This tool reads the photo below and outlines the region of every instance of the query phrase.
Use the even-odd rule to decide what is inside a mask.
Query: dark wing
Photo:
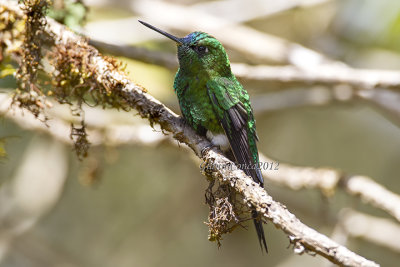
[[[258,154],[256,144],[257,137],[254,129],[250,129],[250,125],[254,125],[254,121],[249,102],[243,103],[241,100],[246,98],[241,97],[241,94],[247,94],[238,82],[233,82],[225,78],[221,78],[212,80],[207,83],[207,90],[213,104],[213,107],[228,138],[232,151],[239,166],[245,173],[253,178],[253,180],[263,186],[263,180],[261,172],[258,165]]]

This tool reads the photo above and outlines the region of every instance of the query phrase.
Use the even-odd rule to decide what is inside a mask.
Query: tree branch
[[[392,192],[369,177],[357,175],[348,175],[340,170],[329,168],[316,168],[295,166],[279,162],[279,171],[262,168],[262,171],[266,180],[293,190],[308,189],[318,189],[325,195],[329,197],[333,195],[338,188],[342,189],[352,196],[359,197],[367,203],[376,208],[383,210],[400,222],[400,196]],[[110,145],[137,144],[154,145],[164,141],[173,140],[167,135],[163,135],[143,123],[135,122],[129,125],[115,123],[116,118],[112,116],[107,119],[103,110],[92,108],[88,109],[84,107],[85,117],[85,122],[87,125],[89,140],[92,145],[99,145],[106,144]],[[12,98],[5,93],[0,95],[0,114],[15,122],[22,128],[30,130],[43,132],[62,142],[70,145],[72,141],[69,136],[70,126],[70,122],[79,123],[78,118],[72,116],[64,119],[56,112],[51,112],[55,108],[59,108],[58,104],[53,102],[53,108],[48,112],[52,119],[47,122],[47,126],[37,119],[31,114],[24,114],[22,110],[15,107],[11,110],[9,110]],[[274,163],[276,161],[260,153],[260,161],[263,163]],[[96,123],[95,118],[103,118],[101,124]],[[177,142],[171,142],[173,145]]]
[[[379,87],[398,89],[400,88],[400,71],[356,69],[337,65],[330,65],[328,64],[304,69],[293,66],[264,66],[260,65],[256,66],[251,66],[244,64],[235,64],[232,68],[236,75],[244,79],[256,81],[284,83],[285,86],[292,85],[318,85],[333,86],[341,84],[345,84],[357,89],[373,89]]]
[[[263,174],[267,177],[268,180],[280,185],[283,185],[294,190],[298,190],[304,188],[316,188],[322,191],[327,196],[332,196],[338,187],[343,189],[349,194],[360,198],[369,204],[386,212],[395,218],[400,223],[400,196],[392,192],[369,177],[358,175],[348,175],[340,170],[329,168],[322,168],[300,167],[282,163],[279,166],[279,171],[263,170]],[[261,162],[273,162],[273,160],[261,154],[260,159]]]
[[[367,240],[372,243],[388,248],[396,252],[400,252],[400,244],[398,241],[400,238],[400,228],[398,224],[396,224],[390,220],[376,217],[355,211],[347,208],[340,211],[338,219],[338,227],[337,232],[342,232],[339,234]]]
[[[172,133],[174,138],[180,142],[187,144],[195,153],[211,167],[206,174],[224,183],[228,183],[235,191],[243,195],[245,201],[254,207],[266,218],[289,235],[291,242],[295,247],[295,252],[299,254],[310,251],[314,252],[341,266],[378,266],[377,264],[358,255],[302,223],[281,204],[273,200],[264,189],[254,182],[239,169],[220,168],[216,166],[226,166],[234,164],[214,148],[206,149],[212,144],[203,137],[198,135],[178,116],[153,97],[145,92],[143,88],[133,83],[111,63],[100,56],[95,49],[87,45],[85,40],[49,18],[46,25],[46,31],[55,42],[57,46],[62,45],[77,48],[82,53],[86,53],[87,62],[81,62],[87,65],[87,69],[94,70],[93,74],[96,81],[108,90],[97,92],[104,94],[105,99],[111,96],[115,102],[117,98],[124,107],[130,107],[135,109],[141,117],[148,119],[151,124],[158,123],[164,131]],[[14,2],[1,0],[0,5],[17,8]]]
[[[334,65],[323,65],[314,69],[301,69],[294,66],[252,66],[237,63],[232,65],[233,71],[237,77],[250,80],[277,82],[287,85],[305,85],[316,84],[328,86],[335,88],[338,99],[348,99],[354,95],[375,103],[381,108],[390,112],[400,119],[399,95],[395,92],[380,88],[400,89],[400,72],[396,71],[366,70]],[[286,164],[280,164],[280,172],[263,170],[267,179],[281,185],[297,190],[304,188],[318,188],[326,195],[332,195],[338,185],[351,195],[360,197],[369,204],[387,212],[400,222],[400,197],[368,177],[355,175],[349,176],[339,170],[324,168],[297,167]],[[175,56],[147,50],[145,62],[149,62],[149,58],[158,65],[177,68],[177,62]],[[130,57],[129,51],[134,48],[124,47],[122,50],[116,45],[96,41],[92,42],[106,52],[115,52],[119,55]],[[261,162],[272,162],[274,161],[260,154]],[[339,86],[344,84],[349,87]]]
[[[244,174],[240,169],[229,170],[226,168],[220,168],[210,173],[214,178],[228,182],[235,190],[244,196],[244,201],[252,205],[278,228],[279,228],[289,235],[290,242],[294,245],[295,253],[301,254],[307,251],[312,251],[328,259],[332,262],[341,266],[369,266],[372,262],[366,262],[365,259],[361,259],[353,252],[342,246],[311,228],[302,223],[281,204],[273,200],[258,184],[254,183],[252,179]],[[232,163],[226,158],[211,149],[204,155],[203,159],[207,162],[209,162],[216,166],[227,166]],[[338,254],[342,256],[338,258]]]

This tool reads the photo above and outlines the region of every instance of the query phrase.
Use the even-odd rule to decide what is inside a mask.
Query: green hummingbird
[[[238,81],[231,70],[230,62],[223,46],[217,39],[207,33],[195,31],[182,38],[176,37],[145,22],[138,20],[141,24],[177,42],[179,66],[174,82],[174,89],[177,95],[181,111],[185,119],[198,133],[207,137],[214,146],[218,146],[223,151],[233,154],[233,159],[243,171],[262,187],[264,186],[263,178],[259,165],[259,159],[257,145],[258,138],[256,131],[255,121],[248,93]],[[267,251],[267,247],[262,223],[258,218],[257,211],[253,210],[252,215],[261,248]]]

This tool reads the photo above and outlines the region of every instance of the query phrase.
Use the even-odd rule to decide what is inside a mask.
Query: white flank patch
[[[230,149],[230,146],[229,141],[226,135],[224,134],[214,134],[210,131],[207,131],[206,135],[207,137],[211,142],[214,146],[219,146],[222,151],[226,151]]]

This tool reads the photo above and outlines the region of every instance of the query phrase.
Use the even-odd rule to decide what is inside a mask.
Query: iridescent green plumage
[[[258,166],[259,162],[256,142],[257,140],[255,122],[248,94],[231,71],[229,59],[221,43],[213,37],[204,32],[193,32],[183,38],[178,38],[144,22],[140,21],[144,25],[162,34],[175,41],[178,45],[178,56],[180,67],[175,77],[174,88],[178,98],[182,114],[185,119],[199,134],[206,135],[214,145],[219,145],[223,150],[230,149],[235,158],[231,159],[237,162],[245,173],[253,178],[253,180],[263,186],[263,180],[261,172]],[[262,223],[257,218],[257,213],[254,209],[252,213],[261,247],[267,248]]]

